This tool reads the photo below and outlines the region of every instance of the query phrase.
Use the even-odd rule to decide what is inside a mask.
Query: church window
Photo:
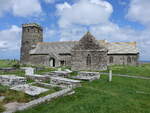
[[[112,63],[113,63],[113,59],[112,55],[109,59],[109,62]]]
[[[65,66],[66,65],[66,61],[62,60],[63,61],[60,61],[61,66]]]
[[[88,54],[86,63],[88,66],[91,65],[91,56]]]
[[[30,32],[30,29],[29,28],[25,29],[28,31],[26,32]]]
[[[127,58],[127,62],[130,63],[131,63],[131,57],[129,55]]]

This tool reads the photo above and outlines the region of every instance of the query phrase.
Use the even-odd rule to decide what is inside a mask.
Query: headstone
[[[26,78],[25,77],[21,77],[13,75],[0,75],[0,84],[6,86],[11,86],[9,87],[18,85],[22,84],[25,84],[26,82]]]
[[[35,86],[29,85],[30,84],[26,84],[24,85],[19,85],[11,88],[12,90],[21,91],[22,91],[27,94],[33,96],[38,95],[47,91],[48,91],[48,89]]]
[[[34,68],[28,68],[25,70],[25,74],[28,75],[34,75]]]
[[[81,80],[86,80],[91,81],[95,80],[100,79],[100,73],[98,72],[79,72],[79,75],[78,76],[74,76],[73,78]]]
[[[54,71],[50,73],[49,74],[49,75],[54,76],[64,77],[68,77],[69,76],[69,72],[65,71]]]
[[[82,82],[78,80],[68,79],[69,78],[56,77],[51,77],[51,82],[49,83],[56,85],[60,85],[68,87],[77,87],[81,85],[80,83]]]
[[[34,75],[34,68],[30,67],[24,67],[20,69],[24,69],[25,71],[25,75],[31,76],[29,75]]]

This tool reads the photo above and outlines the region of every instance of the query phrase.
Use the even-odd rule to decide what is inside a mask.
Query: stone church
[[[73,41],[53,42],[43,42],[43,31],[42,27],[37,24],[33,23],[31,24],[23,24],[22,27],[22,32],[21,53],[21,63],[25,64],[40,65],[38,64],[53,67],[65,66],[69,66],[74,70],[106,70],[108,65],[136,65],[138,64],[139,52],[137,47],[136,42],[108,42],[105,40],[96,40],[96,38],[89,32],[88,32],[78,41]]]

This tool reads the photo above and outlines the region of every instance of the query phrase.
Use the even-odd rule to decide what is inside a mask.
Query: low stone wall
[[[74,90],[70,88],[66,88],[68,89],[64,89],[60,91],[53,93],[44,97],[39,98],[37,99],[24,104],[23,106],[16,108],[16,110],[11,112],[21,111],[34,106],[38,104],[40,104],[47,101],[50,101],[55,98],[66,95],[67,94],[72,92]]]
[[[0,68],[0,71],[3,72],[12,72],[19,71],[21,69],[15,68]]]
[[[100,73],[98,72],[79,72],[79,75],[77,76],[71,77],[73,78],[81,80],[86,80],[91,81],[95,80],[100,79]]]
[[[51,88],[56,87],[62,88],[63,89],[67,88],[67,87],[59,85],[50,84],[41,82],[35,82],[38,84],[42,86]]]

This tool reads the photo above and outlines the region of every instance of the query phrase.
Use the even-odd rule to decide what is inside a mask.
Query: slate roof
[[[36,48],[30,51],[30,54],[48,54],[52,53],[56,55],[56,56],[60,54],[61,53],[71,53],[71,49],[76,45],[74,44],[78,44],[79,41],[65,41],[61,42],[41,42],[37,44]],[[139,52],[138,48],[137,47],[136,42],[123,42],[109,43],[105,40],[98,40],[99,44],[105,46],[108,50],[108,54],[138,54]]]

